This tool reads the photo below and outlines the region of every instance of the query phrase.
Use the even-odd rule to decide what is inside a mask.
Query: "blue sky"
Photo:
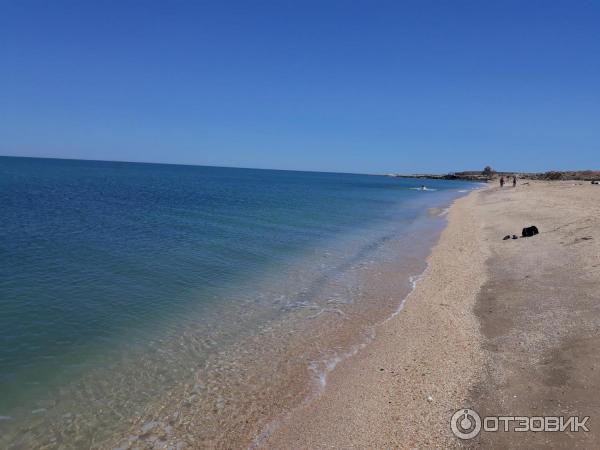
[[[440,172],[481,168],[487,164],[502,170],[600,169],[600,1],[542,1],[271,1],[212,2],[190,1],[51,1],[3,0],[0,5],[0,155],[38,156],[311,170],[362,172]]]

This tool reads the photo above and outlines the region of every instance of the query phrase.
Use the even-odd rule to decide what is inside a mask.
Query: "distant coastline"
[[[506,171],[500,172],[491,170],[489,171],[469,171],[455,172],[444,174],[407,174],[391,173],[384,175],[389,177],[400,178],[435,179],[486,182],[496,179],[502,176],[515,176],[520,179],[541,180],[567,180],[596,181],[600,180],[600,171],[596,170],[564,171],[532,172],[527,173]]]

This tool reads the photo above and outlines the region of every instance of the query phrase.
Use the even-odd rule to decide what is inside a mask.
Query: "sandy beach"
[[[448,224],[428,260],[429,266],[399,314],[377,327],[375,339],[356,355],[340,363],[329,376],[327,386],[321,396],[295,410],[264,442],[266,448],[442,448],[472,446],[503,448],[589,448],[594,441],[594,418],[599,416],[600,357],[597,352],[600,313],[597,307],[600,272],[598,186],[582,182],[548,182],[530,181],[502,189],[494,185],[456,201],[448,214]],[[482,433],[471,441],[461,441],[451,434],[450,419],[455,410],[469,406],[482,415],[536,416],[549,415],[590,415],[589,433]],[[528,238],[503,240],[504,235],[520,235],[523,227],[536,224],[541,234]]]
[[[545,449],[600,448],[600,171],[598,154],[600,105],[600,2],[301,2],[197,2],[65,1],[2,1],[0,20],[4,68],[0,74],[0,205],[0,450],[98,450]]]
[[[597,448],[598,420],[600,416],[600,357],[598,353],[600,318],[599,304],[600,260],[600,190],[598,185],[575,181],[535,182],[502,190],[495,188],[479,193],[479,216],[484,228],[485,243],[492,253],[486,265],[488,276],[479,296],[475,311],[480,323],[484,346],[488,358],[481,381],[472,388],[468,403],[482,415],[541,416],[589,416],[589,432],[565,433],[483,433],[471,444],[488,448]],[[501,241],[502,234],[518,234],[521,226],[535,225],[541,230],[539,235],[525,239]]]
[[[374,242],[373,235],[354,234],[337,244],[345,252],[336,257],[334,245],[325,253],[321,247],[288,270],[303,275],[294,286],[294,277],[277,277],[290,288],[306,286],[307,267],[317,275],[330,266],[334,276],[314,277],[315,291],[302,297],[280,295],[279,285],[258,281],[245,289],[253,295],[268,285],[277,293],[276,309],[252,309],[248,302],[241,304],[245,316],[237,316],[237,308],[211,317],[252,319],[250,312],[271,318],[256,331],[221,347],[206,337],[199,321],[173,334],[176,338],[157,345],[156,359],[141,358],[113,372],[109,385],[90,375],[72,388],[81,396],[65,394],[66,399],[98,399],[89,408],[90,415],[72,412],[77,405],[65,401],[46,404],[57,409],[51,414],[44,405],[30,412],[31,419],[13,435],[22,442],[5,448],[197,449],[212,448],[320,449],[511,448],[594,448],[600,411],[599,301],[600,263],[600,186],[581,181],[520,180],[516,187],[491,183],[480,189],[458,191],[454,183],[446,203],[423,203],[408,227],[396,230],[396,216]],[[509,431],[483,431],[467,441],[456,437],[451,428],[451,416],[468,407],[481,417],[587,417],[587,432],[516,432],[514,420]],[[128,416],[120,414],[120,400],[130,402],[129,383],[149,399]],[[354,243],[361,248],[375,248],[356,259],[343,259]],[[536,225],[540,233],[530,237],[509,238],[529,226]],[[116,425],[101,422],[106,407]],[[174,375],[155,371],[171,363]],[[106,433],[86,440],[85,430]],[[10,425],[13,418],[3,415],[3,425]],[[434,190],[414,195],[436,195]]]

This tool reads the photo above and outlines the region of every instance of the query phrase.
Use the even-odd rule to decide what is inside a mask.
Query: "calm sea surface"
[[[130,425],[129,417],[151,414],[153,403],[172,404],[180,394],[215,413],[228,407],[227,392],[248,387],[252,362],[262,358],[276,366],[282,361],[303,361],[304,367],[281,373],[315,372],[322,385],[327,361],[314,359],[307,365],[300,341],[313,350],[320,337],[319,356],[327,353],[333,338],[321,332],[318,323],[347,337],[335,344],[338,350],[351,341],[357,343],[367,323],[394,311],[410,288],[409,275],[416,275],[424,269],[424,260],[443,224],[443,209],[474,184],[450,181],[427,181],[428,191],[416,190],[424,181],[359,175],[146,164],[0,157],[0,446],[94,447]],[[402,286],[385,297],[385,304],[370,303],[368,269],[386,259],[398,265]],[[260,365],[264,377],[270,377],[269,363]],[[250,406],[239,403],[236,411],[250,411]],[[193,396],[185,390],[188,385],[196,386]],[[299,388],[297,398],[307,393]],[[168,390],[171,399],[162,400]]]

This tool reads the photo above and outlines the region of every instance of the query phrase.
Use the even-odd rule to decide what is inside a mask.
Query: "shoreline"
[[[403,408],[404,417],[396,416],[393,420],[415,428],[407,436],[418,445],[429,445],[430,439],[429,426],[441,431],[447,428],[445,405],[454,404],[457,392],[466,386],[458,386],[465,378],[476,376],[463,370],[452,379],[453,366],[442,367],[441,361],[453,362],[451,351],[462,354],[465,363],[477,368],[475,353],[464,355],[464,349],[473,334],[473,317],[463,315],[466,306],[448,304],[445,299],[461,291],[467,300],[479,285],[470,279],[479,241],[469,239],[461,230],[474,220],[473,205],[481,190],[475,190],[439,208],[430,208],[420,220],[436,220],[422,229],[416,223],[410,226],[417,234],[409,233],[387,241],[380,251],[356,265],[356,274],[363,278],[361,301],[336,315],[316,314],[303,308],[301,313],[322,331],[315,335],[299,327],[270,326],[254,337],[249,345],[257,351],[250,353],[237,348],[207,361],[205,369],[196,369],[190,378],[167,389],[146,408],[123,422],[123,433],[97,445],[102,448],[166,448],[170,446],[229,448],[301,447],[305,440],[302,431],[298,440],[289,440],[290,424],[297,424],[308,410],[310,419],[315,418],[314,407],[320,414],[344,409],[348,403],[341,381],[350,380],[350,397],[361,386],[373,391],[368,396],[378,395],[387,398],[387,404]],[[377,434],[382,440],[376,446],[397,445],[406,441],[405,436],[394,436],[394,423],[387,423],[387,432]],[[254,367],[248,359],[251,353],[256,355],[252,364],[268,367],[275,377],[259,380],[248,368]],[[357,364],[374,364],[378,368],[365,379],[361,373],[348,375],[348,370],[355,370]],[[428,412],[416,427],[409,414],[424,405]],[[399,384],[397,392],[389,392],[389,385],[381,382],[381,375],[390,377]],[[317,406],[329,401],[332,392],[337,395],[338,407],[331,410]],[[373,445],[367,429],[359,433],[367,439],[362,446]],[[265,346],[277,352],[277,360],[270,358]],[[370,361],[374,347],[382,358]],[[448,339],[455,339],[454,351],[447,344]],[[310,442],[309,448],[319,448],[321,442]],[[309,346],[310,339],[327,345]],[[354,406],[358,412],[364,405],[359,400]],[[336,312],[335,306],[323,305],[330,312]],[[241,404],[236,399],[243,400],[246,410],[240,413]],[[351,430],[360,430],[360,426],[350,422]],[[331,445],[345,446],[338,438]],[[397,352],[399,348],[407,349],[407,354]],[[436,367],[444,369],[434,373],[429,372]],[[415,389],[420,389],[419,397],[412,394]],[[427,350],[436,345],[440,347],[433,352]],[[454,323],[454,333],[448,333]]]
[[[448,222],[427,259],[427,267],[415,287],[402,302],[398,311],[376,326],[374,339],[352,357],[339,362],[335,370],[330,373],[327,388],[319,397],[295,410],[263,443],[264,448],[324,448],[381,447],[448,446],[457,444],[450,432],[448,411],[460,408],[468,398],[469,388],[480,377],[484,359],[477,320],[473,312],[479,288],[486,281],[485,262],[487,255],[482,249],[480,233],[464,234],[465,228],[475,220],[474,205],[479,194],[478,190],[454,201],[448,212]]]
[[[121,422],[125,433],[93,448],[309,448],[466,448],[477,447],[526,448],[589,448],[595,444],[594,433],[481,433],[471,440],[461,441],[452,434],[449,420],[457,409],[471,408],[482,416],[536,417],[545,416],[588,417],[600,418],[600,393],[594,388],[600,384],[600,315],[598,289],[600,282],[600,210],[599,187],[582,182],[532,181],[512,187],[487,186],[448,202],[448,207],[432,207],[403,234],[378,240],[378,246],[334,276],[326,278],[325,291],[314,291],[313,304],[304,303],[284,320],[267,324],[242,347],[220,352],[171,390],[167,389],[143,411]],[[502,239],[534,224],[539,228],[540,234],[526,239]]]
[[[377,326],[375,338],[355,356],[339,363],[321,397],[297,410],[265,443],[264,448],[326,449],[338,448],[592,448],[595,444],[596,421],[600,414],[600,356],[596,350],[600,344],[600,299],[597,288],[600,284],[600,208],[598,187],[585,182],[559,181],[532,181],[513,187],[490,186],[455,201],[448,214],[448,224],[428,258],[428,272],[405,301],[403,312]],[[461,441],[451,433],[450,420],[456,410],[471,407],[481,416],[540,417],[588,417],[589,432],[531,433],[513,432],[518,423],[511,424],[508,432],[482,432],[471,440]],[[541,234],[528,238],[502,240],[507,233],[519,235],[522,227],[537,225]]]
[[[396,309],[391,314],[380,321],[369,326],[362,334],[362,340],[352,346],[340,356],[336,356],[325,362],[325,368],[319,371],[317,367],[312,365],[316,362],[312,361],[309,365],[309,369],[313,370],[318,378],[319,384],[316,391],[311,393],[300,403],[282,417],[276,417],[267,424],[260,434],[253,439],[248,449],[262,448],[263,444],[269,441],[270,437],[299,409],[304,407],[317,399],[325,391],[329,374],[333,372],[339,364],[356,356],[361,351],[368,347],[377,336],[376,330],[380,327],[396,317],[404,309],[404,305],[416,288],[418,283],[426,276],[429,269],[429,263],[425,261],[426,266],[420,274],[416,275],[411,275],[408,280],[411,286],[409,291],[399,303]]]
[[[216,448],[261,448],[267,444],[272,434],[293,417],[298,409],[310,404],[329,388],[329,377],[339,365],[362,351],[372,338],[373,328],[395,316],[402,307],[398,300],[407,297],[414,288],[414,283],[427,269],[427,258],[445,227],[446,219],[424,208],[418,219],[381,241],[381,248],[373,249],[373,254],[366,254],[342,272],[326,283],[342,284],[344,291],[340,298],[329,296],[333,292],[326,289],[323,306],[330,314],[315,313],[312,307],[299,309],[313,325],[302,328],[302,322],[287,320],[269,328],[268,335],[257,336],[254,361],[236,364],[235,369],[228,363],[228,371],[218,371],[220,377],[207,383],[206,373],[197,372],[188,387],[174,397],[167,395],[165,401],[159,401],[142,413],[129,428],[101,448],[128,448],[140,445],[144,448],[152,448],[151,443],[165,446],[185,444],[187,448],[207,447]],[[222,398],[221,404],[207,402],[203,394],[207,390]],[[230,380],[231,369],[244,371],[244,378]],[[254,368],[257,364],[269,369],[255,374]],[[223,391],[219,389],[233,385],[236,391]],[[352,285],[357,283],[359,289],[353,293]],[[267,358],[273,351],[275,358]],[[264,380],[256,379],[261,373]],[[238,411],[231,410],[236,404]],[[451,204],[450,199],[444,206]]]
[[[364,329],[396,312],[399,301],[411,288],[410,275],[419,274],[446,221],[436,213],[473,184],[431,183],[438,192],[423,193],[410,190],[417,183],[349,176],[331,176],[259,179],[252,173],[232,178],[221,171],[200,171],[207,181],[208,204],[197,200],[198,172],[156,172],[156,168],[122,167],[119,176],[89,163],[90,179],[61,166],[51,167],[31,160],[27,167],[14,167],[18,181],[37,168],[48,176],[41,181],[54,187],[57,172],[72,174],[53,189],[46,203],[61,209],[69,195],[95,195],[96,189],[107,189],[107,226],[88,236],[84,225],[101,214],[89,200],[70,216],[56,216],[67,232],[82,236],[78,246],[89,244],[89,252],[72,251],[71,271],[42,275],[48,262],[63,254],[61,245],[48,254],[35,245],[18,245],[19,228],[13,222],[15,253],[37,262],[24,266],[26,278],[7,273],[17,281],[8,291],[9,316],[20,319],[4,331],[23,347],[23,352],[8,352],[9,371],[16,389],[6,389],[1,414],[12,418],[2,421],[0,441],[5,447],[124,448],[153,448],[174,446],[225,448],[247,446],[269,420],[286,412],[322,384],[321,377],[345,351],[368,335]],[[133,192],[142,187],[161,192],[158,203],[125,197],[132,208],[123,209],[120,192]],[[39,327],[45,338],[27,333],[22,324],[35,321],[48,306],[48,322]],[[25,184],[12,204],[15,218],[23,213],[31,186]],[[22,311],[18,294],[23,288],[34,289],[35,308]],[[59,307],[72,308],[68,326],[57,326],[65,318]],[[114,240],[107,240],[107,230],[126,224]],[[44,221],[31,223],[43,235],[51,232]],[[154,230],[141,243],[130,237],[148,229]],[[174,212],[171,200],[191,204]],[[79,183],[91,183],[92,189],[78,190]],[[158,183],[149,187],[143,183],[149,176]],[[81,267],[90,267],[85,279],[81,279]],[[33,345],[41,345],[38,357]]]

